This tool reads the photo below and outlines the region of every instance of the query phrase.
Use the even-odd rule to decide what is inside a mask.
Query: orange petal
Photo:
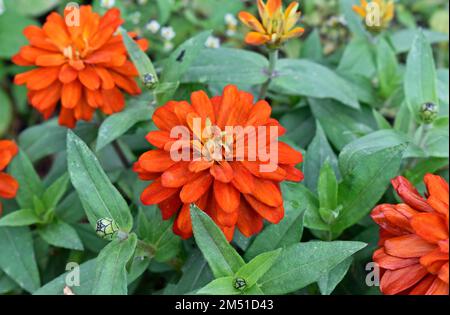
[[[5,173],[0,172],[0,197],[6,199],[10,199],[15,197],[18,190],[19,186],[18,182],[10,175]]]
[[[373,260],[382,268],[390,270],[394,270],[406,267],[417,264],[419,264],[419,259],[417,258],[400,258],[392,256],[386,254],[384,248],[379,248],[381,249],[376,250],[373,255]]]
[[[241,163],[237,162],[233,163],[231,163],[233,170],[234,176],[232,182],[233,185],[241,192],[246,194],[250,194],[254,189],[255,185],[254,184],[253,176]]]
[[[242,23],[243,23],[254,30],[259,33],[265,33],[265,30],[263,26],[258,19],[251,14],[245,11],[241,11],[238,16]]]
[[[278,142],[278,162],[282,164],[288,164],[295,165],[302,162],[303,161],[303,157],[301,153],[295,150],[285,143],[283,142]]]
[[[110,72],[104,68],[100,66],[95,67],[96,74],[100,77],[102,84],[102,88],[107,90],[112,89],[115,85],[115,83],[113,77],[112,77]]]
[[[273,181],[262,179],[254,178],[254,189],[252,195],[261,202],[271,207],[278,207],[282,205],[283,201],[280,189]]]
[[[66,57],[61,54],[48,54],[44,55],[41,55],[36,58],[36,65],[41,66],[47,67],[48,66],[58,66],[62,65],[66,63]]]
[[[270,118],[271,114],[271,107],[266,101],[262,100],[256,103],[252,108],[250,112],[248,120],[246,124],[246,126],[258,126],[266,124]]]
[[[269,14],[269,16],[273,16],[276,12],[280,10],[282,6],[282,0],[268,0],[266,4],[266,8]]]
[[[277,207],[270,207],[265,204],[260,202],[256,199],[250,195],[244,194],[244,196],[246,200],[255,211],[262,217],[271,223],[276,224],[278,224],[284,216],[284,210],[283,206]]]
[[[240,201],[240,193],[233,185],[224,183],[215,179],[214,184],[214,195],[217,202],[220,207],[225,211],[229,213],[236,211],[239,205]]]
[[[163,173],[161,177],[162,185],[165,187],[174,187],[172,188],[180,187],[184,185],[188,182],[191,177],[193,173],[188,170],[189,162],[178,162],[170,167]]]
[[[78,104],[80,100],[82,93],[82,87],[81,83],[77,80],[75,80],[70,83],[64,84],[63,85],[61,96],[61,102],[64,107],[71,109],[75,108]]]
[[[380,286],[381,291],[385,294],[390,295],[397,294],[410,288],[421,280],[428,273],[426,269],[419,264],[418,264],[395,270],[387,270],[383,275],[381,279]]]
[[[160,208],[163,220],[167,220],[171,218],[175,213],[177,213],[180,208],[182,204],[182,203],[178,195],[179,194],[174,194],[174,195],[165,200],[158,204],[159,208]]]
[[[439,248],[436,248],[436,249],[421,257],[420,260],[420,264],[425,267],[426,267],[429,272],[433,274],[437,274],[443,265],[447,262],[449,257],[447,253],[442,252]]]
[[[300,182],[304,179],[304,175],[301,170],[292,165],[280,165],[280,169],[281,168],[286,171],[286,176],[285,180],[296,182]]]
[[[449,282],[449,262],[447,262],[440,270],[438,274],[439,279],[448,284]]]
[[[100,86],[100,78],[94,68],[90,66],[88,66],[79,72],[79,78],[82,84],[89,89],[94,90],[98,89]]]
[[[426,174],[424,178],[424,181],[427,187],[430,196],[436,197],[444,203],[448,205],[449,203],[449,186],[447,182],[441,177],[436,175],[430,174]]]
[[[229,114],[236,105],[239,98],[239,93],[237,87],[234,85],[228,85],[224,88],[223,92],[222,101],[219,109],[219,113],[217,117],[217,126],[222,130],[224,130],[227,119]]]
[[[103,98],[103,103],[101,108],[104,113],[109,115],[118,112],[122,111],[125,105],[125,99],[123,95],[118,88],[114,87],[114,88],[108,90],[104,89],[101,90]]]
[[[156,147],[160,149],[163,149],[166,143],[170,142],[174,140],[170,137],[170,133],[166,131],[161,131],[157,130],[155,131],[150,131],[146,136],[146,140],[151,144]]]
[[[417,210],[427,211],[428,212],[432,212],[433,210],[426,202],[422,196],[418,192],[415,188],[404,176],[399,176],[391,181],[394,188],[402,200],[413,208]]]
[[[162,186],[160,178],[150,184],[141,194],[141,200],[144,205],[149,205],[158,204],[169,198],[175,194],[180,190],[176,188],[169,188]]]
[[[210,169],[210,172],[214,177],[217,181],[220,181],[224,183],[228,183],[231,182],[234,176],[233,170],[229,162],[225,161],[217,162],[219,163],[214,163]]]
[[[177,218],[174,223],[173,228],[174,233],[180,236],[184,239],[189,239],[192,235],[192,226],[190,212],[190,204],[184,204],[181,209],[179,213]]]
[[[418,236],[413,234],[406,235],[400,236],[386,240],[385,245],[385,250],[387,254],[398,257],[403,258],[407,258],[420,257],[428,253],[436,248],[436,246],[429,243],[424,240]]]
[[[270,41],[270,36],[268,36],[268,35],[255,32],[250,32],[246,35],[245,40],[245,42],[250,45],[256,45],[254,46],[261,45],[262,45]]]
[[[182,191],[181,189],[180,197],[183,203],[191,203],[196,201],[201,198],[203,194],[207,192],[212,184],[213,178],[208,171],[201,172],[203,173],[198,173],[199,175],[183,186]]]
[[[203,91],[196,91],[191,94],[191,102],[192,106],[204,121],[208,117],[214,125],[215,121],[215,116],[213,107],[210,99],[207,94]]]
[[[449,238],[448,230],[443,218],[437,214],[431,213],[421,213],[414,215],[410,222],[412,227],[417,235],[421,237],[425,240],[431,243],[436,243],[441,240],[444,240]]]
[[[239,215],[237,223],[237,226],[239,230],[244,236],[249,237],[261,231],[263,227],[263,221],[262,217],[251,208],[246,201],[242,200],[238,209]]]
[[[139,163],[141,167],[145,170],[149,172],[163,172],[176,163],[178,163],[172,160],[169,153],[165,151],[161,150],[153,150],[145,153],[139,158]]]
[[[425,294],[428,295],[444,295],[448,296],[449,294],[449,287],[448,282],[443,281],[439,278],[435,278],[435,279],[428,290]]]
[[[297,27],[287,32],[284,36],[283,34],[283,39],[289,39],[299,37],[304,33],[305,29],[301,27]]]
[[[66,64],[62,66],[59,73],[59,80],[63,83],[69,83],[73,81],[77,78],[78,74],[78,72],[73,68],[67,64]]]

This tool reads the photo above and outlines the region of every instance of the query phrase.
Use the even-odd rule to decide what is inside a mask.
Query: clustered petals
[[[262,230],[264,219],[271,223],[277,224],[284,216],[283,200],[279,184],[284,180],[299,181],[303,180],[303,173],[294,166],[302,162],[302,155],[286,144],[278,141],[277,137],[272,137],[269,131],[262,137],[257,136],[257,141],[269,145],[275,143],[278,154],[278,161],[270,171],[260,168],[268,163],[250,141],[251,133],[236,134],[228,140],[222,133],[229,127],[275,127],[278,136],[284,135],[285,129],[274,119],[270,118],[272,108],[265,100],[254,103],[252,94],[239,90],[231,84],[224,88],[223,95],[210,98],[204,91],[198,91],[191,94],[191,103],[184,101],[171,101],[156,110],[152,119],[158,130],[149,132],[147,139],[156,149],[144,153],[134,165],[134,169],[142,180],[154,180],[143,192],[140,198],[145,205],[159,205],[163,219],[175,218],[173,229],[175,233],[186,239],[192,236],[192,228],[190,216],[190,205],[195,204],[209,215],[221,229],[227,238],[231,240],[236,227],[246,236],[250,236]],[[201,152],[201,157],[187,160],[174,161],[172,153],[189,148],[189,153]],[[183,126],[189,132],[189,139],[173,138],[171,132],[175,127]],[[202,133],[195,130],[195,119],[200,122]],[[232,159],[223,158],[227,152],[232,152]],[[255,160],[248,156],[256,150]],[[239,141],[240,136],[244,137],[243,141]],[[222,148],[218,154],[216,148]]]
[[[7,199],[11,199],[15,197],[19,186],[18,182],[10,175],[4,172],[4,171],[14,157],[18,152],[18,148],[16,144],[12,141],[8,140],[0,140],[0,198]],[[0,201],[0,217],[3,209]]]
[[[404,203],[395,205],[389,204],[383,204],[376,207],[372,212],[371,216],[380,227],[380,247],[373,255],[374,261],[380,266],[382,274],[380,285],[382,293],[390,295],[395,294],[428,295],[449,295],[449,189],[448,184],[443,178],[428,173],[424,179],[427,189],[427,198],[422,197],[409,181],[403,177],[397,177],[392,182],[393,186]]]
[[[127,59],[127,54],[121,35],[117,32],[119,27],[123,22],[120,16],[120,11],[114,8],[109,10],[102,16],[92,11],[91,6],[81,6],[79,10],[79,25],[69,23],[73,11],[66,9],[64,13],[64,17],[55,12],[48,15],[46,21],[42,27],[32,25],[25,28],[24,33],[30,44],[23,47],[11,60],[16,64],[22,66],[35,66],[32,70],[16,75],[15,83],[19,85],[26,85],[28,92],[28,101],[35,108],[47,119],[52,116],[58,104],[61,104],[59,123],[72,129],[78,120],[90,121],[96,109],[100,109],[104,113],[108,115],[121,111],[125,104],[123,91],[135,96],[141,92],[134,79],[139,74],[131,61]],[[137,42],[143,50],[147,49],[148,44],[146,40],[138,40]],[[130,33],[133,38],[137,34]]]
[[[268,0],[266,4],[261,0],[257,0],[259,14],[260,20],[248,12],[244,11],[240,12],[239,15],[240,21],[253,30],[247,34],[245,40],[249,45],[262,45],[266,44],[274,47],[278,46],[285,41],[289,39],[301,36],[304,32],[303,27],[295,27],[296,24],[300,17],[301,12],[297,10],[299,5],[297,2],[293,2],[288,6],[286,10],[283,10],[282,1],[280,0]]]

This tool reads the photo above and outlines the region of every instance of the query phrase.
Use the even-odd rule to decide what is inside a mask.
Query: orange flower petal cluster
[[[380,25],[376,26],[376,25],[369,27],[369,29],[374,29],[374,30],[378,29],[387,28],[394,17],[395,13],[395,8],[394,1],[390,0],[389,1],[383,0],[373,0],[370,4],[374,4],[378,7],[379,11]],[[355,5],[352,6],[353,11],[359,15],[366,20],[366,18],[371,9],[369,4],[366,0],[360,0],[361,6]]]
[[[23,66],[37,66],[32,70],[16,75],[14,83],[28,87],[28,101],[35,108],[47,119],[51,116],[60,102],[61,106],[59,117],[59,123],[73,129],[78,120],[90,121],[96,108],[108,115],[120,111],[124,108],[125,102],[122,90],[132,95],[136,95],[141,92],[134,79],[138,74],[132,62],[128,60],[126,48],[123,43],[121,35],[117,33],[119,26],[124,22],[120,16],[120,11],[114,8],[109,10],[102,16],[92,11],[91,6],[81,6],[79,10],[79,23],[72,26],[69,14],[74,11],[65,10],[64,17],[55,12],[51,13],[42,27],[34,26],[25,27],[24,34],[31,44],[23,47],[12,59],[15,64]],[[147,49],[148,44],[146,40],[137,40],[143,50]]]
[[[3,171],[4,171],[13,158],[18,152],[18,148],[16,144],[12,141],[8,140],[0,140],[0,198],[10,199],[15,197],[19,186],[18,182],[11,176]],[[2,205],[0,201],[0,217],[2,213]]]
[[[395,205],[383,204],[376,207],[372,212],[371,216],[381,228],[379,245],[381,246],[373,255],[374,261],[380,266],[382,274],[380,285],[383,293],[388,295],[399,294],[424,295],[449,295],[449,187],[447,182],[439,176],[427,174],[424,179],[427,189],[427,199],[423,198],[407,179],[403,177],[398,177],[391,182],[404,203]]]
[[[247,237],[259,232],[262,228],[264,219],[274,224],[278,223],[284,216],[283,200],[279,185],[283,180],[298,181],[303,180],[303,173],[294,166],[302,162],[302,154],[274,137],[269,132],[259,140],[276,144],[278,151],[278,162],[272,171],[261,171],[260,166],[269,162],[263,162],[259,152],[254,160],[245,154],[231,160],[220,157],[175,161],[171,158],[171,151],[176,140],[171,137],[171,131],[174,127],[183,126],[189,131],[192,144],[191,153],[196,148],[203,150],[210,148],[204,138],[196,136],[192,123],[193,119],[200,120],[204,131],[213,125],[223,131],[228,126],[257,126],[272,127],[277,130],[280,137],[286,131],[276,120],[271,118],[271,107],[267,102],[262,100],[255,103],[252,94],[238,90],[236,86],[230,85],[224,88],[223,95],[210,98],[203,90],[191,94],[191,103],[171,101],[156,110],[153,116],[153,121],[159,130],[150,132],[146,138],[156,149],[144,153],[134,165],[134,169],[142,180],[154,180],[141,194],[141,201],[146,205],[159,205],[164,220],[176,216],[173,228],[175,233],[186,239],[192,236],[192,228],[190,214],[190,204],[194,203],[209,215],[221,229],[227,238],[231,241],[236,226]],[[238,155],[236,135],[232,142],[219,144],[233,148],[233,154]],[[245,152],[249,152],[250,141],[245,141]]]
[[[283,42],[289,39],[301,36],[304,32],[303,27],[295,27],[296,24],[300,17],[301,12],[297,11],[299,4],[296,2],[292,2],[284,12],[281,0],[268,0],[266,4],[262,0],[258,0],[257,2],[260,20],[248,12],[244,11],[240,12],[239,15],[240,20],[246,25],[253,30],[246,35],[245,42],[251,45],[262,45],[267,44],[271,46],[278,46]]]

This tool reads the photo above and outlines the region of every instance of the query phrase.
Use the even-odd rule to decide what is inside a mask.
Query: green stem
[[[273,77],[275,70],[279,54],[279,50],[278,49],[274,49],[270,51],[269,56],[269,64],[268,73],[267,73],[269,77],[267,81],[262,85],[259,95],[259,99],[264,99],[266,96],[268,89]]]

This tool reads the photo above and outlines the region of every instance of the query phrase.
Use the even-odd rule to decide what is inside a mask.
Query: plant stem
[[[265,98],[270,84],[274,75],[275,69],[279,54],[279,50],[278,49],[274,49],[269,51],[269,64],[268,73],[267,73],[269,77],[267,81],[262,85],[259,95],[259,99],[263,99]]]
[[[117,140],[112,141],[112,145],[114,149],[122,163],[124,167],[128,168],[132,167],[131,166],[126,156]]]

